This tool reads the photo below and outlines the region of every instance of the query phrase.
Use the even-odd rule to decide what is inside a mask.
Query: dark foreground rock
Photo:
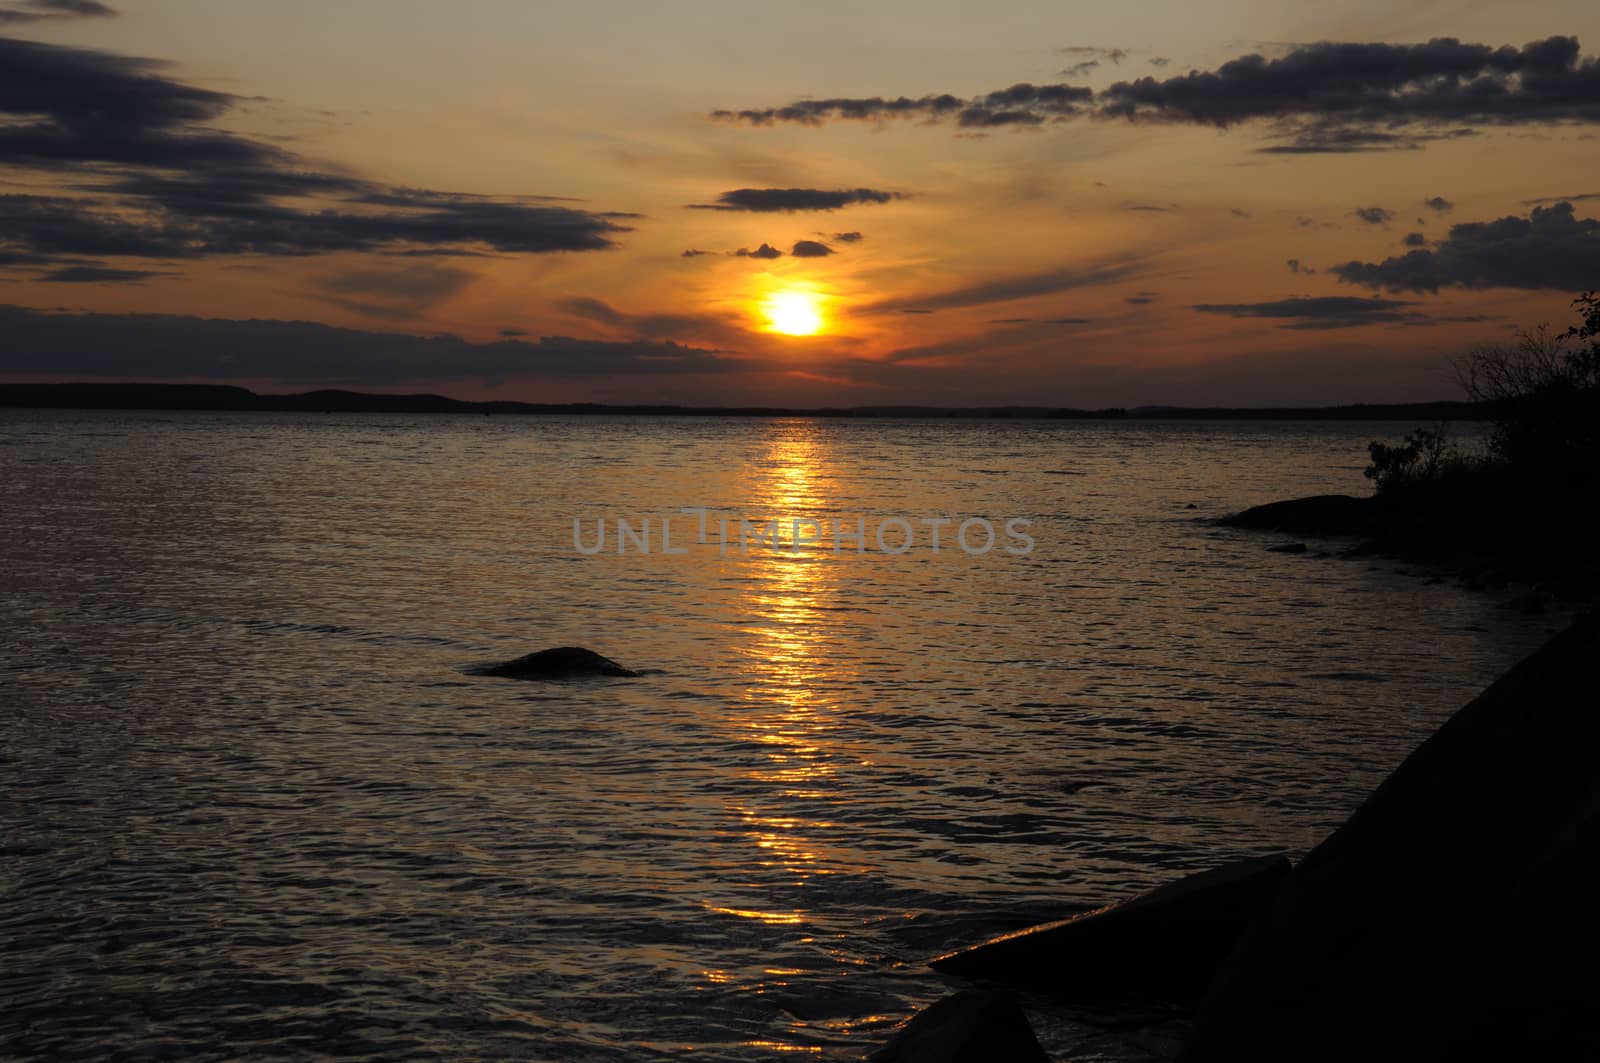
[[[604,676],[637,677],[640,673],[626,668],[614,661],[590,650],[578,647],[561,647],[535,652],[508,662],[476,669],[474,674],[529,680],[561,679],[588,676]]]
[[[1281,532],[1289,534],[1342,536],[1370,534],[1375,528],[1380,515],[1375,499],[1343,495],[1322,495],[1264,504],[1221,519],[1223,526]]]
[[[870,1063],[1050,1063],[1020,1007],[1008,997],[992,992],[967,990],[939,1000],[914,1016],[885,1046],[867,1057]]]
[[[1600,625],[1593,616],[1580,620],[1490,687],[1415,751],[1348,821],[1295,869],[1266,914],[1243,937],[1198,1010],[1188,1061],[1339,1060],[1600,1059],[1600,1024],[1594,1021],[1594,958],[1600,945]]]
[[[1081,999],[1145,998],[1192,1001],[1202,993],[1248,923],[1263,910],[1290,872],[1290,862],[1282,856],[1246,860],[1178,880],[1126,902],[999,937],[969,949],[938,957],[930,965],[944,973],[991,980]]]

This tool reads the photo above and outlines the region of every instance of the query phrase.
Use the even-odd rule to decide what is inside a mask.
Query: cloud
[[[743,188],[722,193],[715,204],[690,204],[692,209],[770,213],[810,211],[830,211],[856,204],[883,204],[902,198],[901,194],[865,188],[830,190],[795,188]]]
[[[158,271],[134,270],[85,265],[79,265],[60,268],[44,274],[36,279],[43,281],[61,283],[139,283],[154,277],[171,275]]]
[[[1060,49],[1061,54],[1073,57],[1082,57],[1102,59],[1110,62],[1114,65],[1118,65],[1131,54],[1127,49],[1092,46],[1070,46]]]
[[[715,254],[715,252],[699,249],[687,249],[682,252],[680,257],[687,258],[692,258]]]
[[[499,329],[499,335],[504,338],[515,338],[524,337],[529,334],[525,329],[510,327]]]
[[[956,309],[1008,302],[1076,289],[1100,286],[1126,280],[1138,272],[1142,264],[1135,262],[1115,262],[1083,267],[1067,267],[1038,273],[987,280],[906,299],[888,300],[868,304],[860,309],[865,313],[897,312],[908,304],[924,310]]]
[[[459,293],[476,280],[476,275],[465,270],[423,263],[396,270],[350,270],[323,278],[320,282],[324,298],[336,305],[368,316],[396,319],[411,318]]]
[[[1425,235],[1420,232],[1412,232],[1405,235],[1402,240],[1402,244],[1407,247],[1417,248],[1427,246],[1428,241]]]
[[[1416,149],[1436,140],[1475,135],[1475,126],[1600,122],[1600,60],[1582,56],[1575,37],[1557,36],[1518,47],[1465,43],[1449,37],[1418,44],[1322,42],[1297,46],[1274,58],[1248,53],[1212,69],[1168,77],[1146,76],[1113,84],[1099,93],[1074,85],[1021,86],[969,99],[946,94],[917,97],[801,100],[782,107],[714,112],[712,117],[758,125],[915,117],[934,122],[955,118],[959,126],[1030,126],[1082,117],[1227,128],[1246,123],[1264,123],[1277,144],[1264,150],[1281,153],[1332,153]]]
[[[858,243],[863,241],[864,237],[862,233],[858,231],[850,231],[848,232],[840,232],[832,234],[832,239],[836,242],[852,244]]]
[[[1072,77],[1081,75],[1099,68],[1103,62],[1109,62],[1114,65],[1119,65],[1129,54],[1127,49],[1084,46],[1062,48],[1061,54],[1073,57],[1079,57],[1079,61],[1061,71],[1062,76]]]
[[[821,242],[808,240],[799,240],[793,246],[790,253],[793,257],[806,258],[826,257],[835,253],[834,249]]]
[[[52,20],[79,18],[105,18],[118,16],[117,10],[95,0],[23,0],[20,6],[0,7],[0,24],[13,24]]]
[[[1317,43],[1300,46],[1273,60],[1254,53],[1227,62],[1212,72],[1194,72],[1161,80],[1149,77],[1113,85],[1101,95],[1104,115],[1225,127],[1254,119],[1309,121],[1312,126],[1364,124],[1518,123],[1600,119],[1600,83],[1594,59],[1582,58],[1576,37],[1552,37],[1520,48],[1465,44],[1453,38],[1437,38],[1422,44]]]
[[[636,314],[625,312],[599,299],[588,297],[576,297],[563,300],[557,306],[561,311],[579,319],[598,323],[634,339],[661,340],[683,337],[709,338],[716,342],[730,341],[737,342],[740,337],[737,329],[730,326],[726,320],[706,315],[660,314]]]
[[[1126,297],[1125,302],[1131,305],[1149,305],[1157,300],[1159,294],[1152,292],[1139,292],[1132,296]]]
[[[1010,125],[1027,126],[1062,120],[1078,115],[1095,96],[1091,88],[1061,84],[1040,85],[1020,83],[967,100],[950,94],[895,98],[873,97],[800,100],[778,108],[712,111],[711,118],[760,126],[787,123],[818,125],[831,120],[875,121],[916,117],[935,122],[954,117],[962,128],[980,128]]]
[[[1589,289],[1600,275],[1600,221],[1577,218],[1571,203],[1561,202],[1549,207],[1534,207],[1527,217],[1507,216],[1493,221],[1455,224],[1431,249],[1414,251],[1376,263],[1353,261],[1332,268],[1342,281],[1377,290],[1435,292],[1448,287],[1475,289],[1492,288],[1548,289],[1572,292]]]
[[[50,257],[79,254],[177,259],[230,254],[314,255],[341,251],[469,254],[483,249],[526,254],[610,249],[635,215],[585,210],[543,197],[489,197],[386,186],[344,173],[319,170],[277,145],[222,131],[217,126],[242,98],[193,86],[169,76],[162,62],[98,51],[0,37],[0,166],[70,179],[73,194],[0,196],[0,252]]]
[[[299,386],[386,386],[405,382],[473,379],[554,378],[596,379],[623,374],[650,375],[720,373],[739,368],[740,361],[703,348],[653,341],[608,342],[549,335],[539,339],[474,343],[451,335],[423,336],[338,328],[309,322],[217,319],[155,314],[58,313],[0,304],[0,330],[8,339],[0,348],[0,373],[73,377],[222,380],[276,380]]]
[[[1383,226],[1393,219],[1394,215],[1392,211],[1381,207],[1363,207],[1351,211],[1352,215],[1367,224]]]
[[[1562,202],[1579,202],[1600,199],[1600,192],[1592,192],[1573,195],[1557,196],[1522,200],[1522,206],[1539,206]]]
[[[1375,324],[1391,324],[1421,326],[1453,322],[1474,322],[1495,320],[1486,316],[1434,317],[1413,309],[1417,304],[1412,301],[1375,298],[1341,297],[1293,297],[1281,300],[1238,304],[1196,304],[1189,308],[1198,312],[1235,318],[1260,318],[1286,320],[1278,327],[1296,330],[1325,330],[1349,328]]]
[[[1424,205],[1437,214],[1447,214],[1453,211],[1454,205],[1452,202],[1442,196],[1436,196],[1423,200]]]
[[[1150,65],[1158,69],[1164,69],[1170,65],[1170,59],[1163,57],[1153,57],[1148,60]]]
[[[733,254],[739,257],[747,257],[759,259],[774,259],[782,257],[784,253],[780,250],[772,247],[766,243],[762,243],[759,247],[753,250],[741,248]]]

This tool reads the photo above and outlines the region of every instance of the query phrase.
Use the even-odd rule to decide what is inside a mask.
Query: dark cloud
[[[119,12],[98,0],[23,0],[19,6],[0,7],[0,24],[28,23],[46,20],[81,18],[100,18],[115,17]]]
[[[692,258],[715,254],[715,252],[699,249],[687,249],[682,252],[680,257],[688,258]]]
[[[954,117],[959,127],[970,128],[1040,125],[1047,121],[1059,121],[1080,114],[1095,95],[1091,88],[1062,84],[1039,85],[1022,82],[969,100],[946,94],[914,98],[898,97],[835,98],[797,101],[783,107],[711,112],[712,119],[744,122],[757,126],[781,123],[818,124],[831,120],[879,121],[888,119],[918,117],[932,122]]]
[[[754,125],[767,125],[779,123],[818,124],[828,120],[875,120],[900,117],[921,117],[936,118],[960,111],[968,105],[961,98],[949,95],[913,98],[901,97],[890,99],[881,97],[837,98],[798,101],[783,107],[740,110],[717,110],[710,113],[713,119],[745,122]]]
[[[847,232],[841,232],[832,234],[832,239],[836,242],[854,244],[863,241],[864,237],[862,233],[858,231],[851,231]]]
[[[702,348],[652,341],[607,342],[560,337],[475,343],[451,335],[422,336],[338,328],[307,322],[208,319],[196,317],[147,314],[56,313],[0,305],[0,373],[73,377],[222,380],[276,380],[299,386],[355,387],[392,385],[405,382],[474,379],[559,378],[595,379],[628,374],[651,376],[730,372],[741,362]]]
[[[1288,270],[1292,273],[1308,275],[1314,275],[1317,271],[1313,268],[1304,266],[1299,258],[1289,258],[1286,263]]]
[[[770,213],[810,211],[830,211],[856,204],[882,204],[901,198],[901,194],[865,188],[831,190],[796,188],[743,188],[722,193],[715,204],[691,204],[692,209]]]
[[[753,250],[742,248],[733,253],[738,257],[747,257],[759,259],[774,259],[782,257],[784,253],[780,250],[772,247],[766,243],[762,243],[759,247]]]
[[[834,249],[821,242],[809,240],[800,240],[793,245],[790,254],[795,257],[806,258],[826,257],[835,253]]]
[[[1393,219],[1394,215],[1392,211],[1381,207],[1363,207],[1351,211],[1352,215],[1361,221],[1371,225],[1386,225]]]
[[[1581,57],[1576,37],[1554,37],[1518,48],[1462,43],[1454,38],[1438,38],[1423,44],[1318,43],[1300,46],[1273,60],[1254,53],[1231,61],[1212,72],[1194,72],[1162,80],[1149,77],[1113,85],[1101,95],[1101,111],[1109,116],[1227,126],[1251,120],[1308,121],[1314,126],[1546,122],[1600,120],[1600,74],[1594,60]]]
[[[1147,305],[1156,301],[1158,297],[1156,292],[1139,292],[1132,296],[1126,297],[1125,301],[1129,304],[1134,305]]]
[[[1072,77],[1088,73],[1100,67],[1104,61],[1118,66],[1129,54],[1126,49],[1085,46],[1076,46],[1061,49],[1061,54],[1078,58],[1079,61],[1069,66],[1061,71],[1062,76]]]
[[[1237,208],[1231,208],[1230,213],[1235,217],[1243,219],[1248,219],[1252,217],[1251,212]]]
[[[242,98],[186,84],[168,75],[164,63],[98,51],[0,37],[0,166],[71,178],[74,195],[0,197],[0,253],[51,256],[79,254],[177,259],[230,254],[308,255],[342,251],[469,255],[485,248],[508,254],[608,249],[633,215],[593,212],[539,197],[497,198],[385,186],[341,173],[319,171],[278,146],[221,131],[215,127]]]
[[[525,329],[510,327],[499,330],[499,335],[504,338],[518,338],[527,336],[529,333]]]
[[[1454,205],[1451,201],[1441,196],[1434,196],[1423,201],[1423,205],[1438,214],[1447,214],[1453,211]]]
[[[1148,61],[1150,65],[1158,69],[1164,69],[1170,65],[1170,59],[1163,57],[1152,57]]]
[[[1118,65],[1129,56],[1128,50],[1121,48],[1112,48],[1093,46],[1070,46],[1061,49],[1061,54],[1074,57],[1101,59],[1110,62],[1114,65]]]
[[[85,265],[60,268],[39,276],[38,280],[49,282],[66,283],[141,283],[153,277],[170,275],[159,271],[134,270]]]
[[[1466,43],[1443,37],[1420,44],[1317,43],[1298,46],[1275,58],[1249,53],[1212,70],[1118,82],[1099,93],[1072,85],[1022,86],[966,100],[952,95],[801,101],[779,108],[714,112],[714,117],[758,124],[915,116],[934,121],[955,117],[961,126],[1036,125],[1080,116],[1226,127],[1252,122],[1266,123],[1278,144],[1265,150],[1283,153],[1338,153],[1419,148],[1436,139],[1474,135],[1474,126],[1600,122],[1600,61],[1581,55],[1577,38],[1557,36],[1516,48]]]
[[[1600,274],[1600,221],[1577,218],[1571,203],[1561,202],[1549,207],[1534,207],[1528,217],[1510,216],[1487,222],[1462,223],[1452,226],[1448,236],[1426,250],[1416,250],[1376,263],[1353,261],[1331,268],[1340,280],[1377,290],[1435,292],[1446,287],[1546,289],[1572,292],[1592,288]]]
[[[1540,206],[1567,201],[1572,203],[1600,199],[1600,192],[1592,192],[1573,195],[1546,197],[1522,200],[1522,206]]]
[[[1380,151],[1421,150],[1428,143],[1478,136],[1478,130],[1468,128],[1439,132],[1408,131],[1404,132],[1391,132],[1366,128],[1338,127],[1323,125],[1308,125],[1296,131],[1288,142],[1255,149],[1260,153],[1291,155],[1326,154],[1349,154]]]
[[[1236,318],[1260,318],[1285,320],[1280,328],[1299,330],[1324,330],[1348,328],[1376,324],[1422,326],[1454,322],[1474,322],[1494,320],[1488,316],[1434,317],[1413,309],[1417,304],[1411,301],[1374,298],[1340,297],[1296,297],[1281,300],[1240,304],[1197,304],[1189,308],[1199,312]]]
[[[1412,232],[1405,235],[1402,240],[1402,244],[1407,247],[1415,248],[1427,246],[1428,241],[1424,234],[1420,232]]]

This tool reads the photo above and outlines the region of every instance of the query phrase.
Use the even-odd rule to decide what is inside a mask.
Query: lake
[[[1255,503],[1321,492],[1364,493],[1365,443],[1403,435],[1405,424],[197,414],[0,411],[0,848],[0,1044],[8,1056],[237,1058],[241,1054],[369,1058],[762,1059],[784,1052],[849,1059],[881,1041],[894,1024],[959,984],[925,970],[925,959],[1004,928],[1103,903],[1232,858],[1312,847],[1438,723],[1558,626],[1386,562],[1267,552],[1277,538],[1216,527],[1213,518]],[[590,647],[648,675],[539,684],[471,675],[470,667],[567,644]],[[1048,1047],[1103,1059],[1147,1059],[1137,1041],[1056,1015],[1039,1024]],[[793,543],[797,519],[802,538],[841,526],[865,538]]]

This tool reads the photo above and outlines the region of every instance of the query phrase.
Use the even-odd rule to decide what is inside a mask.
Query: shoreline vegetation
[[[1297,535],[1357,538],[1350,554],[1388,556],[1454,573],[1468,589],[1515,589],[1510,605],[1536,613],[1553,601],[1581,605],[1600,594],[1600,507],[1595,504],[1600,488],[1600,295],[1589,292],[1573,300],[1580,321],[1559,335],[1544,327],[1519,333],[1513,343],[1474,348],[1456,363],[1464,389],[1492,426],[1483,449],[1467,450],[1452,440],[1447,422],[1415,430],[1398,446],[1373,441],[1366,475],[1376,487],[1371,497],[1328,495],[1269,503],[1222,519],[1223,525]]]
[[[625,416],[1018,419],[1157,420],[1388,420],[1417,422],[1486,420],[1489,414],[1476,403],[1465,401],[1348,405],[1325,407],[1182,407],[1161,405],[1091,409],[1038,406],[958,407],[887,405],[847,407],[739,407],[656,404],[544,403],[459,400],[433,394],[402,395],[328,389],[294,394],[260,394],[238,386],[141,382],[64,382],[60,383],[0,383],[0,408],[364,413]]]

